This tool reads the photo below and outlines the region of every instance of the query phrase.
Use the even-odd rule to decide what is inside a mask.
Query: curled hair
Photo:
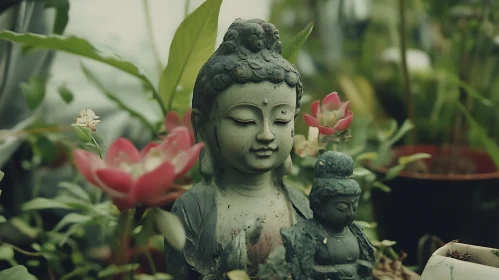
[[[236,19],[230,26],[224,37],[223,42],[201,69],[197,77],[194,88],[192,106],[202,111],[206,108],[210,109],[216,96],[234,84],[256,83],[267,81],[277,84],[283,82],[292,87],[296,87],[296,113],[298,113],[301,99],[303,94],[301,78],[295,66],[282,57],[282,44],[279,40],[279,33],[275,26],[262,20],[248,20]]]

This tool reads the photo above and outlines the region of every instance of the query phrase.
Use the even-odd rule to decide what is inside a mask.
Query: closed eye
[[[337,210],[341,212],[346,212],[348,209],[341,207],[337,207]]]
[[[242,126],[246,126],[254,124],[255,124],[257,123],[253,120],[246,120],[234,118],[229,118],[238,125]]]
[[[278,125],[284,125],[288,124],[291,120],[276,120],[274,123]]]

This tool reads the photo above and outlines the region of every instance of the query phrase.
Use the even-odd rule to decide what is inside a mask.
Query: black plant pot
[[[396,178],[388,183],[392,190],[389,194],[373,189],[372,198],[375,218],[378,224],[378,232],[381,239],[393,240],[397,242],[395,250],[403,250],[408,253],[408,257],[404,263],[408,265],[415,265],[417,261],[419,239],[426,234],[436,235],[445,242],[457,239],[464,243],[495,248],[499,248],[499,172],[487,153],[466,148],[461,148],[457,157],[475,162],[476,170],[475,174],[468,175],[452,174],[420,174],[403,172]],[[405,146],[394,149],[396,157],[418,153],[428,153],[432,155],[432,159],[425,160],[426,165],[430,166],[432,160],[443,155],[450,154],[450,149],[442,149],[436,146]],[[378,174],[386,173],[386,168],[371,169]]]

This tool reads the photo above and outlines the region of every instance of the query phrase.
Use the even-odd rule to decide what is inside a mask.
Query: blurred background
[[[420,271],[431,253],[445,242],[457,239],[466,243],[499,248],[499,214],[499,109],[499,2],[492,0],[224,0],[220,9],[216,46],[220,44],[225,32],[235,18],[260,18],[273,23],[279,30],[284,45],[311,23],[314,27],[294,61],[302,76],[305,94],[300,112],[309,112],[310,103],[336,90],[343,100],[349,100],[355,117],[351,127],[353,139],[340,149],[355,157],[359,167],[367,171],[358,177],[364,190],[363,201],[357,219],[366,222],[366,229],[372,240],[394,240],[396,251],[404,250],[408,253],[407,264]],[[144,116],[146,120],[159,127],[164,120],[160,107],[152,101],[141,81],[107,65],[65,52],[38,50],[24,52],[21,45],[0,40],[0,169],[8,175],[1,181],[3,213],[7,218],[20,214],[18,205],[34,196],[54,197],[57,182],[71,178],[73,169],[61,161],[65,157],[56,137],[27,136],[19,132],[29,128],[71,124],[81,109],[91,108],[101,119],[98,129],[102,149],[121,136],[129,138],[140,147],[151,141],[152,136],[141,121],[133,117],[88,80],[79,63],[83,63],[101,81],[104,88]],[[141,66],[153,81],[158,81],[169,60],[170,45],[177,29],[186,16],[202,4],[203,0],[70,0],[69,19],[62,34],[78,36],[115,52]],[[58,13],[42,1],[0,0],[0,30],[51,34]],[[294,172],[288,178],[288,182],[307,192],[312,184],[312,158],[294,156]],[[43,80],[46,95],[38,110],[30,111],[21,84],[33,84],[33,76]],[[21,242],[11,225],[0,224],[0,237],[11,242]],[[296,125],[297,134],[307,135],[308,127],[300,116]],[[54,211],[45,218],[48,224],[55,225],[62,214]],[[67,102],[61,98],[61,86],[72,93],[73,101]],[[43,155],[35,165],[33,155]],[[413,154],[428,155],[409,158]],[[176,108],[181,113],[188,108]]]

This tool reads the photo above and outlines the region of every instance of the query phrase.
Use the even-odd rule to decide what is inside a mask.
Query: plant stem
[[[22,254],[29,256],[38,257],[42,256],[44,255],[40,252],[32,252],[26,251],[16,246],[11,244],[5,243],[6,245],[10,246],[16,251]]]
[[[149,265],[151,269],[151,272],[154,276],[157,272],[156,267],[151,254],[147,248],[146,247],[144,253],[148,261]]]
[[[93,136],[91,136],[91,138],[97,149],[99,155],[101,159],[103,158],[98,144]]]
[[[399,27],[400,51],[404,84],[405,92],[407,100],[407,114],[410,121],[414,122],[413,99],[409,74],[407,63],[406,50],[407,46],[406,37],[406,17],[405,0],[399,0],[399,17],[400,25]],[[407,133],[409,133],[409,139],[410,143],[415,143],[415,134],[413,129]]]
[[[150,13],[149,6],[149,2],[148,0],[142,0],[146,20],[146,24],[149,38],[151,42],[151,45],[155,59],[159,73],[161,74],[163,70],[163,66],[160,58],[159,51],[155,42],[155,39],[153,31],[152,22],[152,17]]]
[[[184,13],[184,19],[188,16],[189,12],[190,0],[185,0]]]

